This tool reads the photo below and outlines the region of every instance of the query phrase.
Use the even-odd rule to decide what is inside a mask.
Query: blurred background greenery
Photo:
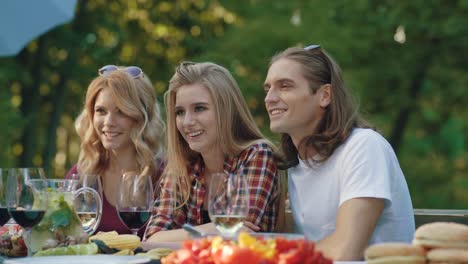
[[[415,208],[468,209],[468,152],[466,147],[468,119],[468,57],[468,0],[419,0],[405,1],[383,0],[346,0],[336,1],[314,0],[247,0],[227,1],[192,0],[164,1],[138,0],[132,1],[78,0],[75,17],[71,23],[56,28],[32,42],[15,57],[0,58],[0,167],[43,166],[50,177],[62,177],[77,160],[80,145],[73,123],[81,108],[87,86],[96,75],[99,67],[108,64],[139,65],[152,80],[161,102],[164,91],[176,65],[183,60],[216,62],[230,69],[237,79],[259,126],[273,140],[279,139],[268,130],[268,118],[264,109],[262,85],[266,74],[269,57],[289,46],[315,44],[321,44],[341,65],[347,83],[357,94],[366,117],[377,127],[393,146],[407,179]]]

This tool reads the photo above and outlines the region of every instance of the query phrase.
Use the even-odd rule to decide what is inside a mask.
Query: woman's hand
[[[210,222],[210,223],[203,224],[201,225],[195,226],[195,230],[196,229],[201,232],[205,234],[212,235],[219,235],[220,233],[216,228],[214,224],[215,223]]]
[[[248,221],[244,221],[243,226],[244,227],[241,227],[240,231],[242,231],[250,233],[256,232],[260,231],[260,227],[259,227]]]
[[[195,227],[197,230],[205,234],[214,235],[214,234],[219,235],[221,234],[216,228],[214,224],[215,223],[210,222],[210,223],[200,225]],[[240,229],[240,231],[249,232],[247,233],[252,233],[260,231],[260,228],[252,223],[248,221],[244,221],[243,225]]]

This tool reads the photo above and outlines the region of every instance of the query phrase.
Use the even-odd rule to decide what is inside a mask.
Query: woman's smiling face
[[[201,154],[208,154],[211,150],[219,149],[218,142],[215,107],[212,97],[208,89],[204,86],[197,83],[188,85],[184,85],[178,88],[176,94],[175,105],[176,125],[178,130],[189,146],[192,150]]]
[[[133,119],[121,112],[121,110],[116,105],[108,88],[104,88],[98,93],[94,106],[93,124],[96,132],[104,148],[108,150],[120,151],[127,148],[134,147],[130,136],[131,135],[131,131],[135,123]]]

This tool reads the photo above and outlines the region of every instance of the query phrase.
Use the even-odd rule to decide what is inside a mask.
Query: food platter
[[[150,259],[145,257],[131,256],[100,255],[95,255],[91,256],[55,256],[41,257],[23,258],[9,259],[2,263],[11,264],[27,264],[31,263],[38,264],[56,264],[60,263],[75,264],[115,264],[141,264],[150,262]],[[364,264],[364,261],[335,261],[334,264]],[[160,263],[154,260],[150,263]]]
[[[141,242],[143,250],[147,251],[156,248],[167,248],[174,249],[174,250],[182,248],[182,242],[150,242],[146,241],[148,242]],[[288,233],[248,233],[252,236],[256,238],[261,238],[266,239],[280,237],[291,240],[294,239],[304,239],[304,236],[302,234]],[[212,235],[215,236],[217,235]],[[230,237],[225,237],[228,238]]]

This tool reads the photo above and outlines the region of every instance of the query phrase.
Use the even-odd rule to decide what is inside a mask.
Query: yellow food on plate
[[[103,232],[101,231],[96,234],[90,237],[89,236],[89,241],[94,240],[92,239],[97,239],[102,240],[102,238],[108,237],[112,237],[120,235],[115,231],[105,232]]]
[[[128,249],[132,251],[141,246],[140,238],[139,237],[135,235],[125,234],[120,235],[116,233],[106,232],[107,233],[98,234],[93,236],[89,238],[90,243],[91,242],[95,240],[100,240],[106,244],[109,248],[114,248],[120,250]]]
[[[139,256],[143,256],[148,257],[152,259],[160,259],[167,256],[175,250],[168,248],[154,248],[145,253],[139,253],[135,255]]]
[[[279,233],[276,237],[268,236],[270,238],[259,237],[255,237],[247,233],[241,232],[236,239],[231,238],[215,237],[206,237],[194,240],[187,240],[182,243],[182,248],[177,250],[160,260],[162,264],[198,263],[213,264],[238,264],[265,263],[271,264],[278,263],[298,263],[321,264],[333,264],[333,260],[324,257],[322,253],[315,248],[315,242],[306,240],[305,238],[288,240]]]
[[[134,255],[134,251],[133,251],[129,249],[123,249],[125,250],[121,250],[113,254],[114,255],[119,255],[132,256]]]

